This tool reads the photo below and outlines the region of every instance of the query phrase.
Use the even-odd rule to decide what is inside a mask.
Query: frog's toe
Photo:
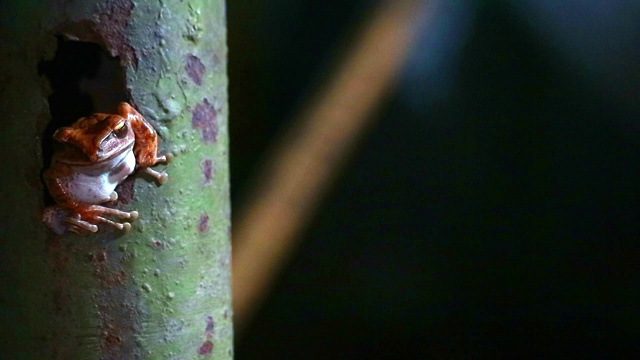
[[[109,201],[116,201],[118,198],[118,193],[114,191],[110,194],[109,199]]]
[[[158,180],[159,184],[161,184],[161,185],[167,182],[168,178],[168,174],[163,172],[159,175]]]
[[[68,217],[64,220],[67,222],[72,225],[71,228],[76,227],[80,229],[94,233],[98,231],[98,226],[94,224],[92,224],[86,221],[73,217]]]
[[[168,174],[164,172],[159,172],[152,169],[148,167],[147,167],[143,169],[145,172],[155,178],[160,185],[165,184],[168,179]]]
[[[95,218],[102,223],[109,225],[119,230],[127,232],[131,230],[131,225],[127,222],[121,223],[115,222],[106,218],[99,216]]]

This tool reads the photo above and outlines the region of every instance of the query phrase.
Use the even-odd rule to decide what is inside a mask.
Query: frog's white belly
[[[118,184],[120,183],[134,171],[136,163],[135,157],[132,150],[130,149],[111,159],[93,165],[85,166],[72,166],[73,172],[72,186],[68,188],[70,197],[79,202],[89,204],[99,204],[110,200],[110,196]]]

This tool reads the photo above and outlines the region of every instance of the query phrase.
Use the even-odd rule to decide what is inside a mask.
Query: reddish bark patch
[[[212,342],[208,340],[204,342],[198,350],[198,354],[201,355],[209,355],[212,353],[214,346]]]
[[[105,250],[101,250],[96,252],[92,255],[94,263],[101,263],[99,264],[106,262],[107,258],[107,254]]]
[[[202,214],[200,218],[198,229],[201,233],[207,232],[209,229],[209,216],[206,214]]]
[[[122,341],[121,337],[107,332],[103,333],[105,345],[109,347],[118,346]]]
[[[136,51],[130,42],[126,32],[131,15],[135,6],[133,0],[108,0],[99,4],[97,11],[90,19],[86,19],[71,23],[65,24],[58,30],[63,34],[70,39],[97,43],[109,51],[112,56],[119,56],[123,64],[127,65],[132,64],[137,67],[138,61]],[[70,6],[66,4],[63,6]]]
[[[102,320],[101,347],[103,352],[114,356],[113,359],[120,352],[123,344],[121,330],[119,327],[114,325],[114,322],[112,317],[108,315],[103,315]],[[104,312],[104,307],[100,307],[101,308]]]
[[[135,354],[136,345],[134,335],[136,333],[135,324],[132,322],[140,316],[135,307],[126,302],[114,301],[113,293],[108,296],[103,293],[96,298],[100,322],[100,332],[101,358],[108,359],[119,359],[138,358]]]
[[[132,0],[111,0],[103,4],[94,19],[97,32],[101,35],[106,46],[114,56],[120,56],[126,64],[132,64],[136,66],[138,62],[135,49],[130,43],[125,31],[128,25],[129,19],[135,6]]]
[[[71,326],[69,320],[70,308],[69,304],[72,303],[71,290],[72,286],[69,276],[69,267],[71,260],[69,255],[70,251],[63,237],[53,236],[49,236],[45,244],[46,247],[48,264],[54,276],[51,286],[53,311],[55,315],[56,328],[49,343],[52,345],[51,352],[53,359],[65,359],[70,358],[70,349],[72,345],[70,333]]]
[[[118,194],[118,198],[113,204],[114,206],[125,205],[129,204],[134,200],[135,194],[135,177],[130,176],[119,184],[115,190]]]
[[[98,280],[100,285],[104,288],[111,288],[115,286],[119,286],[125,284],[127,280],[127,273],[122,269],[113,271],[109,269],[109,266],[106,249],[96,251],[90,255],[90,261],[94,268],[94,275]]]
[[[202,163],[203,172],[204,176],[204,181],[205,185],[210,184],[212,181],[214,173],[213,162],[211,159],[205,159]]]
[[[207,99],[204,99],[203,103],[197,105],[192,114],[192,125],[193,127],[202,131],[203,140],[208,143],[215,143],[217,139],[218,130],[217,117],[218,113],[214,106],[209,103]]]
[[[55,275],[55,279],[52,288],[53,303],[56,311],[60,313],[66,308],[70,299],[70,295],[69,291],[70,285],[70,281],[68,278],[67,269],[70,263],[70,259],[68,255],[68,251],[66,247],[66,243],[60,237],[54,236],[50,236],[47,240],[47,254],[49,266],[52,271]]]
[[[202,62],[196,55],[190,54],[187,59],[185,66],[186,71],[189,76],[194,82],[196,84],[200,86],[202,83],[203,77],[205,73],[206,69],[205,65]]]
[[[212,316],[207,316],[206,322],[205,335],[206,339],[198,350],[198,355],[207,355],[211,354],[214,347],[212,340],[214,335],[215,324]]]

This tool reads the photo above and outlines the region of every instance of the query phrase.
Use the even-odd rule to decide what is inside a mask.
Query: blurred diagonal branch
[[[352,150],[359,137],[372,123],[377,105],[390,92],[413,41],[415,27],[424,13],[424,1],[416,0],[385,1],[366,23],[353,48],[349,50],[331,78],[293,121],[293,128],[276,145],[244,210],[240,212],[234,224],[233,280],[234,290],[235,327],[241,331],[265,296],[274,278],[294,248],[296,237],[313,215],[318,203]]]

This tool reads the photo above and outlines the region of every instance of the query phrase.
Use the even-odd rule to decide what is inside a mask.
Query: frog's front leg
[[[158,138],[157,133],[151,125],[137,110],[127,103],[122,102],[119,107],[119,114],[128,120],[133,130],[135,137],[134,153],[136,158],[137,165],[142,168],[144,172],[155,178],[159,184],[163,184],[168,180],[168,175],[164,172],[156,171],[150,168],[159,163],[168,163],[172,161],[173,155],[169,153],[161,156],[157,155],[158,147]]]

